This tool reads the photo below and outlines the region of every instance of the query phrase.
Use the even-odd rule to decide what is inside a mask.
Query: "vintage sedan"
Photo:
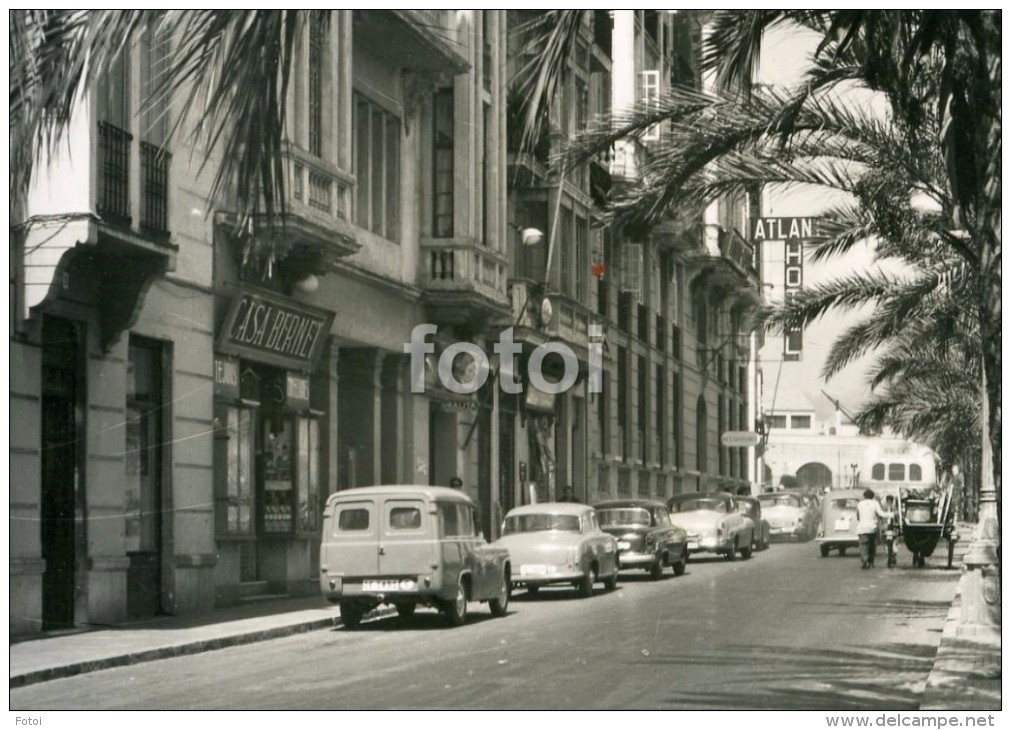
[[[749,496],[737,496],[736,500],[742,513],[751,520],[754,526],[754,549],[758,551],[768,549],[771,539],[771,525],[762,512],[762,505],[759,499]]]
[[[681,576],[685,571],[689,556],[686,531],[672,524],[664,502],[649,500],[614,500],[595,504],[599,524],[602,530],[614,536],[618,542],[620,569],[637,568],[645,569],[655,581],[661,577],[665,566],[670,566],[675,576]]]
[[[740,512],[735,496],[726,492],[700,492],[676,495],[666,503],[673,523],[688,532],[688,548],[690,552],[712,552],[722,555],[728,560],[734,560],[738,552],[745,559],[750,558],[753,552],[754,524]]]
[[[761,502],[763,514],[770,524],[772,538],[810,540],[815,536],[820,518],[817,510],[813,505],[813,498],[798,492],[781,492],[762,493],[757,498]]]
[[[513,586],[523,586],[531,593],[536,593],[544,585],[569,583],[575,586],[582,597],[590,597],[595,582],[602,580],[607,591],[613,590],[616,586],[618,574],[618,547],[616,538],[600,530],[594,507],[573,503],[541,503],[514,508],[508,512],[503,522],[502,537],[493,544],[507,549],[513,566],[512,580]]]
[[[460,490],[424,485],[399,485],[349,489],[332,494],[325,505],[320,554],[320,588],[325,599],[340,606],[342,623],[349,629],[357,628],[366,613],[381,604],[393,604],[401,617],[411,617],[418,605],[435,607],[445,615],[451,627],[464,624],[469,600],[487,602],[494,617],[506,615],[511,589],[509,553],[499,545],[489,545],[477,529],[477,506]]]

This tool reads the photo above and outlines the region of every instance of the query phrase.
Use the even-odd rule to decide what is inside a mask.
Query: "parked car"
[[[750,519],[741,514],[735,496],[726,492],[701,492],[676,495],[667,502],[672,522],[688,532],[688,547],[690,554],[701,551],[721,554],[728,560],[733,560],[739,552],[744,559],[750,558],[753,552],[754,526]]]
[[[495,544],[508,549],[514,567],[512,581],[514,586],[525,586],[529,593],[536,593],[543,585],[572,583],[584,598],[591,596],[594,582],[603,581],[606,591],[616,588],[618,573],[618,548],[616,539],[600,529],[594,507],[573,503],[541,503],[514,508],[507,513],[503,523],[502,536]]]
[[[357,628],[364,614],[381,604],[393,604],[401,617],[413,616],[417,605],[432,606],[444,614],[452,627],[465,622],[468,601],[487,602],[494,617],[506,615],[511,589],[511,568],[508,552],[502,545],[489,545],[478,531],[476,505],[463,493],[454,489],[421,485],[358,487],[332,494],[325,505],[320,557],[320,587],[326,600],[340,605],[342,621],[347,628]]]
[[[689,556],[686,531],[672,524],[666,506],[663,502],[650,500],[612,500],[595,505],[598,521],[602,530],[614,536],[617,541],[619,568],[644,568],[654,580],[661,578],[665,566],[671,566],[674,575],[681,576],[685,571]]]
[[[772,538],[810,540],[815,536],[820,518],[812,498],[808,497],[806,504],[805,496],[798,492],[781,491],[759,494],[758,499],[761,503],[764,516],[769,521]]]
[[[768,549],[771,539],[771,525],[762,512],[762,504],[760,500],[750,496],[737,496],[736,500],[742,513],[752,521],[754,528],[754,549],[760,551]]]

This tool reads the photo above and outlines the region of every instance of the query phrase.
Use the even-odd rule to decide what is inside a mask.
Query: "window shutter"
[[[641,100],[643,105],[655,108],[659,106],[660,86],[660,74],[659,70],[647,70],[640,73],[640,86]],[[656,124],[645,131],[642,137],[643,141],[658,141],[660,138],[660,125]]]
[[[620,287],[622,291],[635,293],[641,304],[642,298],[643,256],[643,245],[638,243],[626,243],[621,246],[621,276]]]

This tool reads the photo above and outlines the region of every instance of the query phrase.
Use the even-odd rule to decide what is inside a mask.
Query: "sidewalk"
[[[71,632],[13,643],[9,646],[10,688],[17,687],[104,669],[261,641],[340,625],[340,609],[327,603],[319,596],[277,599],[217,610],[204,614],[174,617],[163,617],[86,631]],[[375,615],[386,615],[380,608]]]

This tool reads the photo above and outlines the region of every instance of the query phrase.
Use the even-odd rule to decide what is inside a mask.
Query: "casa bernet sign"
[[[231,304],[219,338],[218,351],[290,369],[308,372],[313,369],[321,351],[333,319],[333,313],[263,292],[242,291]]]
[[[815,217],[765,217],[754,220],[752,232],[752,241],[782,240],[783,241],[824,239],[825,236],[821,229],[820,219]]]

